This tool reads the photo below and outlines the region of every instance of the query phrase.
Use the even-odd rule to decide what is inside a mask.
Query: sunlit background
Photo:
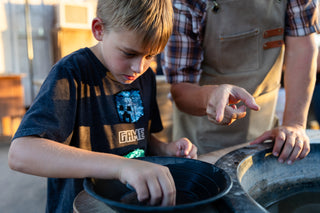
[[[0,7],[0,74],[22,74],[25,92],[25,104],[29,105],[41,82],[45,77],[53,63],[63,56],[78,48],[94,44],[90,29],[91,21],[95,14],[95,8],[96,0],[76,1],[38,0],[1,0]],[[32,59],[32,66],[29,65]],[[33,77],[33,79],[28,78]]]
[[[91,21],[95,14],[96,0],[76,1],[40,0],[0,0],[0,100],[1,104],[0,117],[0,135],[12,135],[19,123],[24,112],[30,105],[41,85],[54,63],[62,57],[82,47],[91,46],[96,43],[91,33]]]

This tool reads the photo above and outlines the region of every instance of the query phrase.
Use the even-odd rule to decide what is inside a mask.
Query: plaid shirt
[[[174,16],[174,28],[173,33],[162,55],[162,67],[169,83],[188,82],[194,83],[199,81],[201,70],[201,63],[203,60],[203,54],[202,43],[204,35],[204,28],[206,21],[206,0],[173,0]],[[318,23],[318,0],[288,0],[288,5],[286,13],[286,19],[285,34],[288,36],[305,36],[312,33],[320,31]]]

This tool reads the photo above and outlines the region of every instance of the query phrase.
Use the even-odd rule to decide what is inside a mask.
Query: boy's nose
[[[145,62],[143,58],[144,57],[140,58],[139,58],[134,61],[131,66],[131,68],[134,72],[139,73],[143,71],[144,64]]]

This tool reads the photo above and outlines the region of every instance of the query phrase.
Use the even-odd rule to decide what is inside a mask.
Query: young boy
[[[94,37],[99,41],[95,47],[81,49],[60,60],[52,69],[42,86],[34,102],[24,117],[13,139],[9,152],[9,164],[12,169],[29,174],[48,177],[48,189],[47,212],[72,212],[72,204],[75,197],[83,188],[83,178],[88,177],[110,179],[118,179],[122,182],[130,184],[137,191],[139,201],[148,201],[150,205],[174,205],[176,193],[173,179],[167,167],[147,162],[122,157],[142,150],[151,155],[184,156],[190,158],[197,158],[197,148],[189,141],[183,138],[172,143],[164,143],[155,138],[151,133],[163,130],[156,101],[156,83],[154,74],[149,67],[152,57],[162,51],[172,31],[172,6],[170,0],[128,0],[124,1],[106,0],[99,0],[97,7],[97,16],[92,22],[92,30]]]

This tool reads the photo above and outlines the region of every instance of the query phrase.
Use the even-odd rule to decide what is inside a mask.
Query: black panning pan
[[[141,158],[136,158],[143,160],[167,166],[171,173],[175,182],[177,193],[175,206],[148,206],[138,202],[134,190],[117,180],[107,180],[88,178],[84,180],[84,187],[85,191],[95,198],[105,203],[117,212],[195,212],[199,212],[226,194],[232,186],[231,178],[225,171],[211,164],[202,161],[184,158],[172,157],[145,157]]]

